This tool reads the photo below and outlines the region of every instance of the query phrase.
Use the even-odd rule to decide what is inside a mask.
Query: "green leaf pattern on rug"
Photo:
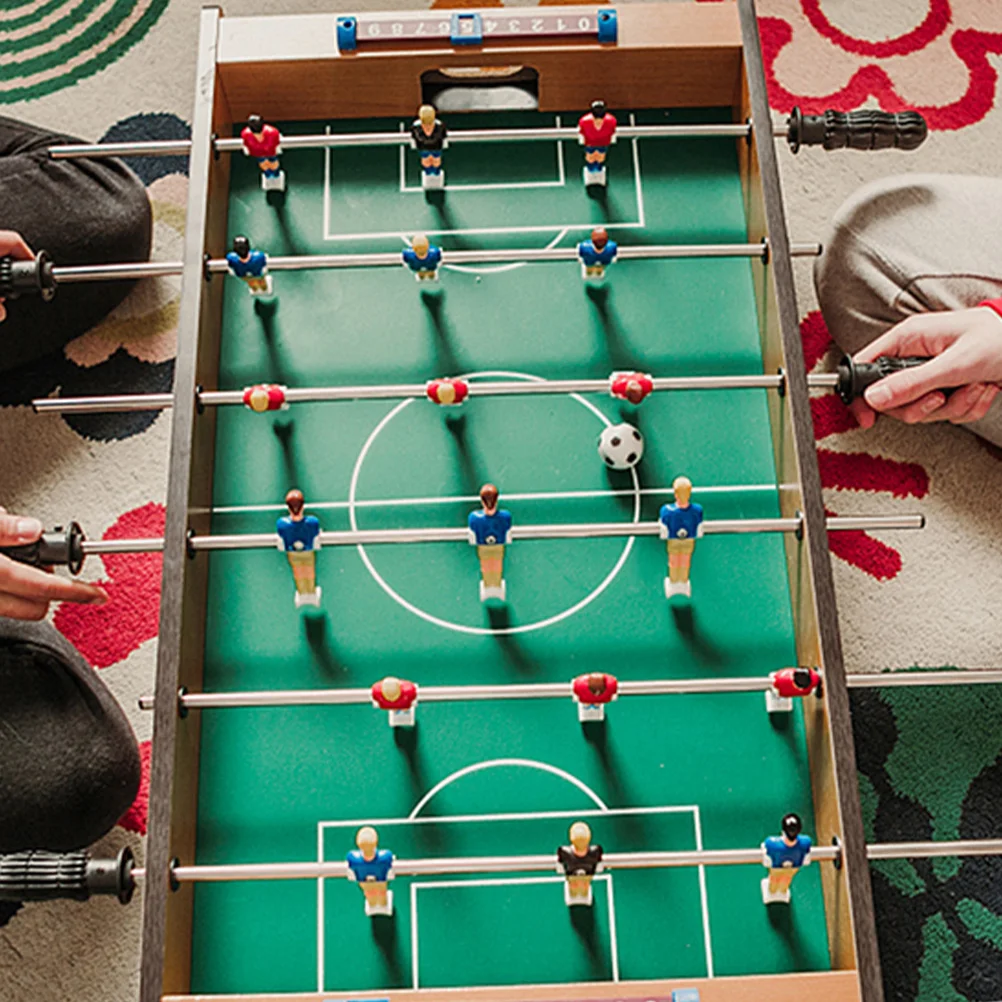
[[[42,97],[69,86],[110,66],[145,36],[167,8],[169,0],[33,0],[28,3],[8,0],[0,8],[0,105]]]
[[[957,938],[948,926],[942,914],[937,912],[924,923],[922,931],[924,953],[920,968],[919,987],[914,1002],[970,1002],[954,989],[951,978],[954,954],[960,945]]]
[[[992,912],[979,902],[966,898],[958,902],[956,911],[971,936],[977,939],[992,945],[997,949],[1002,950],[1002,918]]]
[[[871,869],[878,871],[901,893],[908,897],[914,897],[920,894],[926,889],[926,885],[909,860],[886,860],[871,863]],[[865,836],[868,842],[875,842],[875,825],[879,801],[879,796],[870,779],[864,774],[859,774],[858,781]]]

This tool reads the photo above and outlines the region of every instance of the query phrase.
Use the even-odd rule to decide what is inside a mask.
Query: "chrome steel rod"
[[[290,706],[367,705],[373,703],[370,689],[366,688],[345,689],[291,690],[200,693],[185,693],[179,697],[179,703],[187,709],[250,708]],[[419,686],[418,701],[423,703],[460,702],[517,699],[572,699],[572,682],[555,683],[520,683],[505,685]],[[619,681],[618,692],[619,697],[662,695],[753,692],[769,690],[772,682],[767,678],[718,678],[679,680]],[[155,705],[152,695],[139,698],[139,709],[150,710]]]
[[[987,669],[983,670],[937,671],[902,671],[846,675],[846,684],[853,688],[866,688],[940,686],[1002,683],[1002,669]]]
[[[130,280],[180,275],[183,271],[182,261],[151,261],[140,262],[71,266],[54,266],[52,270],[53,276],[57,284],[68,284],[95,281]]]
[[[986,839],[944,842],[929,841],[898,843],[879,843],[867,845],[867,857],[872,860],[895,859],[932,858],[952,856],[979,856],[1002,855],[1002,839]]]
[[[190,140],[170,140],[88,144],[66,144],[49,147],[50,156],[55,160],[88,157],[189,155],[191,145]],[[302,135],[283,135],[280,142],[283,150],[311,148],[400,146],[410,144],[409,132],[373,132],[369,133],[333,133]],[[622,125],[616,129],[616,139],[733,137],[742,138],[751,136],[750,124],[694,124],[690,125]],[[478,142],[577,141],[579,135],[577,127],[550,127],[505,129],[449,130],[448,145]],[[240,138],[219,138],[214,141],[214,149],[219,152],[238,153],[244,149]]]
[[[345,546],[420,543],[467,542],[468,529],[460,527],[442,527],[320,532],[319,539],[322,546]],[[511,530],[511,540],[643,537],[660,535],[661,525],[657,522],[615,522],[603,523],[516,525]],[[702,527],[705,535],[769,532],[797,532],[803,527],[801,518],[762,518],[706,521]],[[188,544],[195,551],[212,551],[246,549],[269,549],[277,546],[278,537],[273,533],[193,535]],[[923,515],[890,516],[831,516],[826,521],[827,531],[901,529],[921,529],[925,523]],[[162,548],[162,540],[155,539],[83,541],[83,554],[141,552],[153,552]]]
[[[169,393],[153,393],[61,398],[57,397],[37,398],[31,402],[37,413],[104,413],[166,409],[173,406],[173,395]],[[389,384],[384,385],[286,388],[284,394],[286,403],[326,402],[348,400],[359,400],[423,398],[426,394],[426,384]],[[506,381],[472,381],[468,383],[470,397],[484,397],[518,395],[546,395],[572,393],[608,393],[609,379],[578,379],[574,380]],[[657,377],[652,380],[655,391],[777,389],[783,385],[784,377],[776,374],[721,376]],[[227,406],[243,404],[244,390],[203,390],[197,396],[201,406]],[[808,375],[808,387],[819,389],[835,388],[839,378],[835,372]]]

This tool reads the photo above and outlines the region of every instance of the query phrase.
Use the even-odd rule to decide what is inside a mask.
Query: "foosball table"
[[[164,552],[156,692],[142,703],[155,714],[147,858],[58,865],[41,853],[0,862],[0,887],[24,897],[143,890],[142,1002],[212,1000],[646,1000],[719,1002],[883,1000],[867,859],[999,851],[993,843],[865,844],[847,688],[888,681],[844,673],[826,533],[922,527],[921,516],[825,517],[811,421],[810,394],[838,392],[849,401],[894,362],[806,375],[793,288],[793,257],[817,257],[820,245],[790,241],[775,147],[915,148],[926,134],[918,115],[865,112],[771,118],[753,2],[689,3],[231,18],[203,9],[191,141],[53,148],[52,156],[190,154],[190,193],[183,261],[68,268],[46,259],[7,264],[3,288],[50,295],[64,282],[182,273],[180,340],[174,394],[36,401],[38,411],[172,408],[166,535],[159,540],[88,541],[78,527],[47,536],[22,559],[78,567],[109,549]]]

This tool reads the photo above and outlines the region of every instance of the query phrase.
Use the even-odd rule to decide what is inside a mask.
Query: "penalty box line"
[[[461,887],[484,887],[565,884],[565,878],[561,876],[546,877],[518,877],[464,880],[413,882],[410,889],[411,915],[412,975],[412,988],[419,988],[420,955],[419,951],[418,890],[428,890]],[[593,883],[603,882],[606,887],[607,910],[609,925],[610,956],[613,982],[619,983],[618,943],[612,874],[605,873],[593,877]]]
[[[397,230],[363,233],[331,234],[331,197],[333,173],[332,162],[333,149],[327,146],[325,153],[323,204],[323,240],[328,241],[354,241],[405,238],[414,230]],[[594,221],[579,223],[565,223],[503,227],[487,227],[438,230],[429,229],[424,231],[428,236],[486,236],[490,235],[548,233],[564,230],[589,232],[598,224]],[[607,231],[637,229],[644,229],[646,225],[639,147],[639,139],[635,138],[629,141],[631,145],[637,215],[637,221],[601,223]],[[516,190],[526,185],[518,183],[506,184],[500,183],[490,187],[494,190]],[[464,190],[464,186],[446,186],[444,192]],[[631,113],[630,124],[635,126],[635,115]],[[532,182],[529,186],[542,186],[544,182]],[[406,156],[406,149],[401,147],[400,156]],[[545,182],[546,185],[557,187],[553,182]],[[328,135],[331,131],[329,124],[326,129]]]
[[[571,811],[516,812],[510,813],[423,816],[374,819],[370,818],[320,821],[317,826],[318,850],[318,862],[325,863],[324,840],[326,830],[356,829],[365,825],[381,828],[405,825],[482,823],[496,821],[561,820],[641,816],[652,816],[687,813],[692,816],[695,846],[698,852],[704,849],[699,805],[662,805],[649,807],[623,808],[589,808]],[[707,977],[714,977],[714,968],[705,866],[700,864],[697,869]],[[325,930],[324,877],[317,880],[317,908],[318,924],[317,943],[318,973],[318,992],[325,992]],[[412,888],[421,881],[415,879]]]

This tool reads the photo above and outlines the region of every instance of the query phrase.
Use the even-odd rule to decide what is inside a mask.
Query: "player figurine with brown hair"
[[[765,904],[790,902],[790,885],[800,867],[809,865],[812,842],[808,836],[802,834],[802,822],[798,815],[791,813],[784,816],[781,823],[782,835],[767,837],[762,844],[763,857],[762,862],[769,870],[769,876],[761,880],[762,897]]]
[[[304,497],[301,491],[294,489],[288,492],[284,500],[290,513],[277,519],[278,548],[285,551],[293,574],[296,588],[295,603],[297,608],[306,605],[319,606],[322,589],[316,585],[316,568],[315,553],[320,547],[320,526],[317,517],[304,513]]]
[[[703,535],[703,510],[700,504],[691,503],[692,483],[686,476],[679,476],[673,481],[674,503],[663,505],[660,511],[661,538],[667,540],[669,575],[664,580],[665,596],[669,599],[677,595],[691,597],[690,568],[696,539]]]
[[[618,246],[616,242],[609,239],[607,231],[601,226],[592,230],[589,240],[583,241],[578,245],[578,256],[581,263],[581,272],[583,280],[593,282],[600,282],[604,280],[606,267],[615,261],[618,251]]]
[[[585,165],[583,169],[584,185],[606,185],[607,181],[605,162],[608,148],[615,140],[617,121],[615,117],[607,111],[605,103],[599,99],[591,104],[591,111],[580,118],[578,123],[579,141],[585,148]]]
[[[285,173],[280,170],[279,157],[281,153],[281,135],[276,127],[265,124],[260,115],[250,115],[246,126],[240,135],[245,155],[256,157],[261,171],[261,188],[266,191],[272,190],[285,191]]]
[[[271,295],[273,290],[272,277],[268,274],[267,255],[261,250],[252,250],[250,242],[246,236],[239,235],[234,238],[231,251],[226,254],[226,260],[231,274],[245,282],[252,296]]]
[[[603,850],[601,845],[591,843],[591,829],[584,821],[577,821],[570,826],[569,833],[570,845],[558,847],[557,854],[558,865],[557,871],[566,877],[564,892],[565,902],[568,906],[592,906],[593,897],[591,884],[594,876],[602,871]]]
[[[425,104],[420,106],[417,117],[411,125],[411,145],[420,152],[422,171],[422,187],[426,190],[444,188],[444,171],[442,167],[442,152],[447,144],[447,129],[436,116],[436,110],[432,105]]]
[[[792,711],[794,698],[805,698],[813,692],[820,693],[821,675],[816,669],[807,667],[787,667],[770,674],[771,688],[765,691],[766,707],[769,713]]]
[[[388,882],[394,879],[393,867],[394,857],[391,851],[378,849],[378,834],[372,826],[363,826],[356,834],[356,848],[347,854],[347,876],[349,880],[359,883],[365,898],[365,912],[367,916],[382,915],[389,916],[393,914],[393,892],[388,889]]]
[[[485,484],[479,492],[483,510],[471,512],[468,519],[468,538],[471,545],[476,545],[481,569],[480,596],[481,602],[494,598],[506,601],[506,585],[503,576],[503,565],[506,546],[508,542],[512,523],[511,512],[498,508],[499,492],[494,484]]]
[[[599,672],[580,675],[572,681],[572,694],[578,705],[578,717],[580,722],[604,721],[606,705],[618,697],[618,681],[614,675]]]
[[[417,233],[411,240],[411,246],[402,252],[403,265],[412,272],[419,283],[439,280],[438,270],[442,260],[442,252],[440,248],[431,244],[426,234]]]
[[[373,704],[379,708],[388,711],[388,722],[391,727],[412,727],[415,722],[415,712],[418,695],[418,689],[415,683],[388,676],[372,686],[371,691]]]

